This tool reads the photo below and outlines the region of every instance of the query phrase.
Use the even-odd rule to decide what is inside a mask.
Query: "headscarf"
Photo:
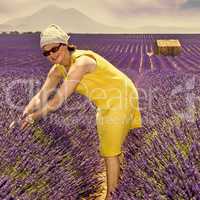
[[[52,43],[59,43],[68,44],[68,41],[70,37],[68,34],[57,25],[56,24],[52,24],[50,25],[45,29],[41,32],[40,37],[40,47],[42,48],[44,45]]]

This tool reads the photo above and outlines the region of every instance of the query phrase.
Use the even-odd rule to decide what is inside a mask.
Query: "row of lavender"
[[[89,193],[94,193],[101,189],[100,185],[102,181],[98,178],[97,174],[102,171],[102,164],[98,152],[98,141],[95,124],[95,111],[86,98],[75,94],[64,104],[62,108],[47,118],[42,120],[37,124],[22,132],[18,126],[11,130],[8,129],[10,122],[18,117],[21,113],[21,109],[28,102],[29,84],[17,84],[11,88],[9,94],[11,98],[9,102],[6,98],[5,88],[9,86],[14,79],[17,81],[22,80],[30,80],[29,76],[17,77],[1,77],[1,103],[0,107],[1,111],[0,136],[0,199],[4,200],[11,199],[29,200],[32,199],[67,199],[80,199],[81,197],[88,196]],[[45,80],[35,77],[35,81],[39,81],[43,82]],[[35,86],[35,91],[39,88]]]
[[[103,35],[99,38],[98,35],[78,35],[74,34],[71,38],[70,42],[76,44],[81,49],[91,49],[103,55],[115,65],[119,68],[123,69],[128,68],[134,71],[134,73],[145,73],[146,71],[165,70],[176,70],[189,72],[199,73],[200,69],[200,48],[199,35],[185,35],[181,34],[177,35],[117,35]],[[39,35],[32,35],[28,36],[5,36],[0,39],[2,49],[0,62],[1,66],[6,66],[6,68],[13,64],[21,66],[29,65],[30,61],[36,67],[48,66],[45,60],[42,56],[39,47]],[[179,39],[182,45],[182,51],[180,56],[172,57],[158,56],[153,53],[154,45],[156,39],[168,39],[166,38],[175,39]]]
[[[173,35],[73,35],[70,41],[83,49],[92,49],[100,53],[127,74],[136,84],[139,91],[143,123],[143,128],[131,131],[124,146],[125,163],[123,167],[124,173],[119,186],[113,195],[113,199],[125,200],[130,199],[199,199],[200,167],[200,133],[200,105],[199,101],[200,91],[200,79],[198,71],[199,46],[198,41],[199,35]],[[0,107],[1,111],[0,136],[0,155],[1,159],[0,166],[0,199],[79,199],[92,193],[99,193],[101,181],[96,174],[102,170],[102,164],[98,154],[98,141],[95,123],[95,109],[87,99],[77,94],[68,99],[61,109],[42,120],[35,126],[22,133],[18,128],[11,131],[7,130],[9,123],[19,115],[23,107],[40,87],[51,65],[40,53],[38,36],[33,35],[25,37],[9,36],[0,37],[1,46],[0,51],[0,77],[1,81],[0,90]],[[188,60],[183,60],[179,57],[175,58],[154,56],[146,53],[151,51],[151,46],[155,38],[170,38],[176,36],[185,44],[184,48],[193,51],[185,51],[184,57],[188,54]],[[29,94],[30,84],[33,85],[33,92]],[[193,66],[189,65],[187,61],[193,61]]]

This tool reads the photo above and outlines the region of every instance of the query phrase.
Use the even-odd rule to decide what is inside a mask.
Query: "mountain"
[[[196,27],[186,28],[188,27],[163,26],[159,26],[155,25],[151,26],[142,26],[136,27],[134,23],[130,28],[125,28],[110,26],[100,23],[91,18],[77,10],[73,8],[68,9],[64,9],[54,5],[50,5],[46,7],[41,9],[29,16],[14,19],[10,20],[3,24],[0,24],[0,32],[7,31],[16,31],[23,32],[32,31],[30,32],[40,31],[47,27],[50,24],[54,23],[60,25],[66,32],[71,33],[69,32],[76,33],[200,33],[200,28]]]
[[[50,24],[54,23],[60,25],[66,32],[81,33],[123,33],[129,31],[131,31],[118,27],[114,27],[102,24],[94,20],[77,10],[73,8],[68,9],[64,9],[53,5],[50,5],[34,13],[30,16],[10,20],[0,26],[0,32],[3,25],[4,28],[9,24],[13,26],[9,28],[10,31],[10,29],[22,32],[29,31],[40,31],[47,27]]]

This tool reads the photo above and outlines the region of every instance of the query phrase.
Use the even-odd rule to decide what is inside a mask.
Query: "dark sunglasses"
[[[50,55],[51,51],[53,53],[57,52],[62,45],[65,45],[61,43],[57,46],[55,47],[54,47],[47,51],[43,51],[42,53],[45,57]]]

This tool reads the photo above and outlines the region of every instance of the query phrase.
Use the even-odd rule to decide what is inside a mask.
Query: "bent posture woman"
[[[107,189],[106,200],[110,199],[110,194],[115,188],[117,186],[120,173],[120,162],[119,157],[121,153],[121,146],[130,129],[141,127],[141,117],[138,102],[138,94],[134,85],[130,79],[100,55],[90,50],[79,50],[74,46],[68,44],[69,37],[59,26],[52,24],[47,27],[41,34],[40,43],[43,53],[53,65],[49,72],[46,80],[40,91],[34,96],[23,112],[24,119],[22,122],[21,128],[23,129],[30,125],[30,123],[45,116],[50,112],[55,111],[62,105],[63,101],[71,95],[75,91],[87,97],[97,106],[96,120],[100,146],[99,149],[100,155],[104,158],[105,162],[107,179]],[[64,79],[62,84],[58,89],[53,99],[47,100],[51,91],[56,88],[59,82],[62,78]]]

